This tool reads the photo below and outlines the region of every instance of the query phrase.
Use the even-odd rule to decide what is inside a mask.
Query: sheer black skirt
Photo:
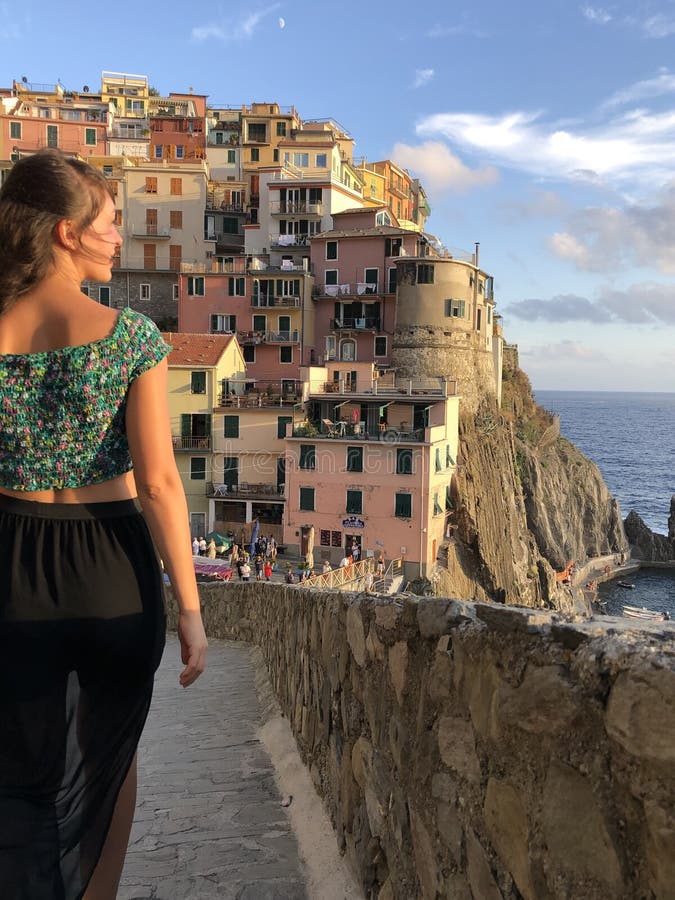
[[[165,636],[162,575],[148,530],[136,501],[72,505],[17,500],[0,495],[0,896],[5,900],[75,900],[83,895],[105,841],[117,796],[133,759],[151,701],[153,677],[163,651]]]

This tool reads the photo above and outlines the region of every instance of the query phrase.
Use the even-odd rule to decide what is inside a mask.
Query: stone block
[[[474,731],[470,722],[459,717],[444,716],[440,718],[438,729],[438,742],[440,755],[443,763],[464,778],[471,782],[476,783],[480,781],[480,763],[476,752]]]
[[[466,835],[467,873],[471,890],[474,900],[502,900],[502,895],[494,879],[488,859],[484,849],[472,829],[468,829]]]
[[[386,648],[375,632],[373,627],[371,625],[366,642],[366,648],[371,658],[380,662],[384,662],[386,653]]]
[[[571,877],[577,885],[587,882],[589,877],[606,886],[609,896],[619,896],[622,883],[622,873],[617,853],[606,824],[605,812],[601,809],[590,781],[570,766],[554,760],[549,767],[543,793],[542,826],[550,861],[557,872]]]
[[[388,660],[391,679],[399,705],[402,705],[406,685],[406,681],[408,662],[408,644],[404,641],[400,641],[395,644],[389,649]]]
[[[402,770],[407,766],[409,755],[409,738],[408,731],[402,719],[394,713],[389,720],[389,744],[393,759],[398,769]]]
[[[606,726],[608,734],[634,756],[672,766],[675,760],[675,672],[664,669],[625,671],[619,674],[611,690],[606,713]]]
[[[418,627],[423,638],[437,637],[445,634],[453,628],[463,623],[475,620],[475,612],[472,604],[457,600],[428,598],[424,598],[419,601],[417,612]]]
[[[484,807],[485,820],[488,834],[505,867],[509,871],[525,900],[537,900],[530,873],[529,844],[529,826],[527,814],[520,795],[512,782],[489,778],[487,786]]]
[[[672,809],[667,810],[651,799],[644,802],[644,808],[648,831],[648,839],[646,847],[646,859],[648,867],[648,876],[649,884],[657,900],[671,900],[675,895],[675,818]]]
[[[386,631],[393,630],[398,626],[399,615],[401,611],[400,607],[395,603],[389,602],[385,604],[379,604],[374,607],[376,625]]]
[[[452,860],[457,867],[461,866],[462,852],[463,826],[455,806],[448,803],[438,802],[436,809],[436,816],[438,832],[442,842],[449,852]]]
[[[417,875],[420,883],[423,900],[436,900],[437,893],[439,886],[439,869],[431,837],[419,813],[415,810],[414,806],[410,805],[410,819],[413,848],[415,858]]]
[[[569,682],[564,676],[562,667],[553,665],[545,666],[536,666],[529,664],[522,682],[519,688],[515,689],[503,684],[498,699],[498,717],[500,728],[513,726],[534,734],[557,732],[569,726],[572,721],[581,711],[581,698],[575,694]]]
[[[347,634],[347,640],[351,649],[353,657],[357,665],[361,668],[365,665],[366,657],[365,634],[361,608],[353,604],[348,607],[346,620]]]

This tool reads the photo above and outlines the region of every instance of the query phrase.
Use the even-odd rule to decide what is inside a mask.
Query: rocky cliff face
[[[672,496],[670,506],[670,513],[668,521],[668,536],[652,532],[636,512],[632,510],[627,516],[624,524],[627,538],[632,548],[632,555],[638,559],[661,562],[675,559],[675,496]]]
[[[501,410],[483,404],[475,415],[464,415],[460,424],[460,455],[457,475],[453,483],[454,510],[451,519],[453,535],[441,552],[448,560],[434,574],[438,595],[530,606],[545,606],[576,612],[589,612],[582,600],[556,583],[555,572],[563,569],[571,559],[583,563],[587,557],[615,552],[627,546],[618,504],[608,491],[597,467],[559,434],[558,420],[535,403],[527,377],[516,367],[505,369]]]

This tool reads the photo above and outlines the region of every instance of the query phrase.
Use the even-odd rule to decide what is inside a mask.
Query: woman
[[[107,282],[121,238],[115,226],[115,207],[104,177],[87,165],[50,149],[16,162],[0,192],[0,648],[0,896],[5,900],[114,900],[121,873],[135,804],[136,750],[151,700],[153,677],[164,647],[163,581],[155,546],[164,562],[179,608],[179,635],[184,666],[178,681],[187,688],[205,668],[206,644],[193,568],[186,502],[174,461],[167,408],[167,348],[152,321],[127,308],[119,312],[93,302],[80,291],[81,281]]]

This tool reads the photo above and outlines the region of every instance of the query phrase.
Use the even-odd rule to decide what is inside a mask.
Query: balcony
[[[210,436],[192,436],[172,435],[172,441],[173,449],[177,451],[211,450],[212,441]]]
[[[381,319],[378,317],[345,317],[341,319],[331,319],[330,324],[331,330],[373,330],[380,331],[381,327]]]
[[[242,482],[231,484],[214,482],[206,484],[206,495],[212,499],[246,499],[284,501],[284,486],[271,483],[254,483]]]
[[[319,217],[323,216],[324,211],[324,207],[323,203],[292,202],[288,201],[270,201],[270,211],[273,216],[292,216]]]
[[[181,261],[180,272],[187,274],[245,274],[246,270],[246,258],[243,256],[228,262],[220,262],[214,259],[205,261]]]
[[[269,296],[271,297],[262,296],[260,297],[253,297],[251,301],[251,306],[257,308],[300,308],[301,302],[300,297],[294,296]]]
[[[409,423],[401,423],[389,426],[376,426],[372,433],[366,430],[366,423],[361,421],[355,422],[339,420],[335,422],[327,420],[320,422],[303,423],[293,429],[292,437],[307,440],[344,440],[350,442],[358,441],[379,442],[390,444],[399,443],[423,443],[425,439],[425,428],[411,429]]]
[[[290,250],[303,248],[305,249],[309,248],[312,235],[305,234],[291,235],[286,235],[281,234],[277,235],[270,235],[270,243],[272,247]]]
[[[371,395],[393,399],[401,398],[438,400],[457,395],[457,383],[454,379],[440,378],[428,378],[418,377],[414,378],[396,377],[392,371],[373,380],[344,378],[333,381],[310,382],[310,398],[321,399],[324,394],[356,395]]]
[[[387,285],[383,282],[374,283],[368,282],[315,285],[313,291],[314,295],[320,297],[347,297],[362,296],[389,293],[395,293],[395,287],[392,291],[391,285]]]
[[[144,223],[139,225],[131,225],[131,231],[132,237],[142,239],[151,238],[154,240],[169,240],[171,236],[169,228],[163,228],[155,224],[148,223]]]
[[[243,385],[239,384],[237,392],[232,389],[227,393],[220,392],[216,409],[220,408],[241,409],[270,408],[289,408],[296,404],[301,396],[301,385],[293,379],[282,381],[269,381],[247,382]]]
[[[299,330],[292,330],[290,331],[237,331],[237,338],[241,344],[256,344],[271,343],[275,344],[282,343],[299,343]]]

